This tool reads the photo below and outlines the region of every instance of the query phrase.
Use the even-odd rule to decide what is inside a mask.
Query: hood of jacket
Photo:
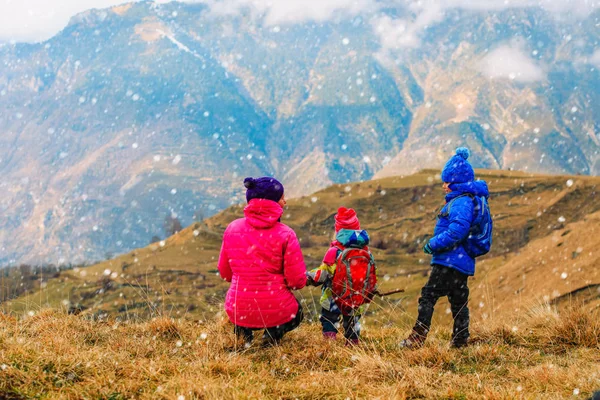
[[[244,213],[247,221],[251,226],[257,229],[267,229],[272,227],[279,222],[283,212],[283,208],[275,201],[264,199],[252,199],[244,209]]]
[[[362,248],[368,245],[370,240],[369,236],[366,230],[355,230],[341,229],[336,236],[336,241],[340,243],[343,247],[358,247]]]
[[[486,182],[482,180],[477,180],[479,181],[475,181],[464,183],[458,183],[449,185],[451,190],[452,188],[452,192],[446,195],[446,201],[448,202],[457,197],[466,194],[471,194],[478,197],[484,196],[482,197],[489,198],[489,193],[488,186]]]

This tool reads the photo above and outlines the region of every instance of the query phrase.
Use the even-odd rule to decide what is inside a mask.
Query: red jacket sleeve
[[[227,282],[231,282],[232,278],[232,272],[229,260],[225,246],[226,234],[224,234],[223,241],[219,258],[218,265],[218,269],[221,277]]]
[[[323,263],[328,265],[330,266],[336,263],[339,249],[336,247],[331,246],[328,250],[325,255],[323,259]]]
[[[289,234],[287,245],[285,249],[283,266],[284,270],[284,276],[288,287],[293,290],[298,290],[304,288],[307,280],[306,273],[306,268],[300,246],[299,242],[295,233],[293,231]]]

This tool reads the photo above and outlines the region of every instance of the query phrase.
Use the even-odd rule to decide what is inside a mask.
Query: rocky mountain
[[[142,246],[172,233],[174,225],[200,220],[240,200],[244,175],[275,174],[285,182],[289,196],[308,194],[331,184],[411,173],[425,166],[439,167],[457,145],[468,145],[473,151],[473,163],[479,167],[576,174],[599,174],[600,78],[598,70],[599,10],[573,21],[537,8],[486,11],[450,10],[419,33],[418,43],[403,41],[401,21],[419,19],[410,9],[389,5],[376,16],[339,16],[329,21],[273,24],[254,12],[216,13],[203,4],[141,2],[103,10],[92,10],[74,17],[65,29],[47,42],[32,44],[7,44],[0,48],[0,262],[62,263],[96,260]]]

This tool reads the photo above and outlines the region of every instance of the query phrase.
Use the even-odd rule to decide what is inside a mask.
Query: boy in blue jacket
[[[474,171],[468,160],[470,154],[467,148],[458,148],[456,153],[446,164],[442,172],[442,177],[446,203],[438,215],[437,222],[433,236],[423,248],[424,252],[433,256],[431,273],[428,281],[422,289],[418,309],[418,318],[409,337],[401,342],[400,346],[410,349],[422,347],[429,332],[435,304],[440,297],[447,296],[449,300],[454,322],[452,337],[452,346],[458,348],[466,346],[469,338],[468,277],[475,274],[475,259],[468,254],[463,245],[468,236],[474,217],[474,196],[490,197],[486,181],[475,181]]]

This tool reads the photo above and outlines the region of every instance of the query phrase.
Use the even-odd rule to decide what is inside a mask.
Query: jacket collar
[[[279,221],[283,213],[283,208],[278,203],[271,200],[263,199],[252,199],[245,208],[244,211],[245,216],[248,223],[255,228],[260,229],[266,229],[275,226]]]

